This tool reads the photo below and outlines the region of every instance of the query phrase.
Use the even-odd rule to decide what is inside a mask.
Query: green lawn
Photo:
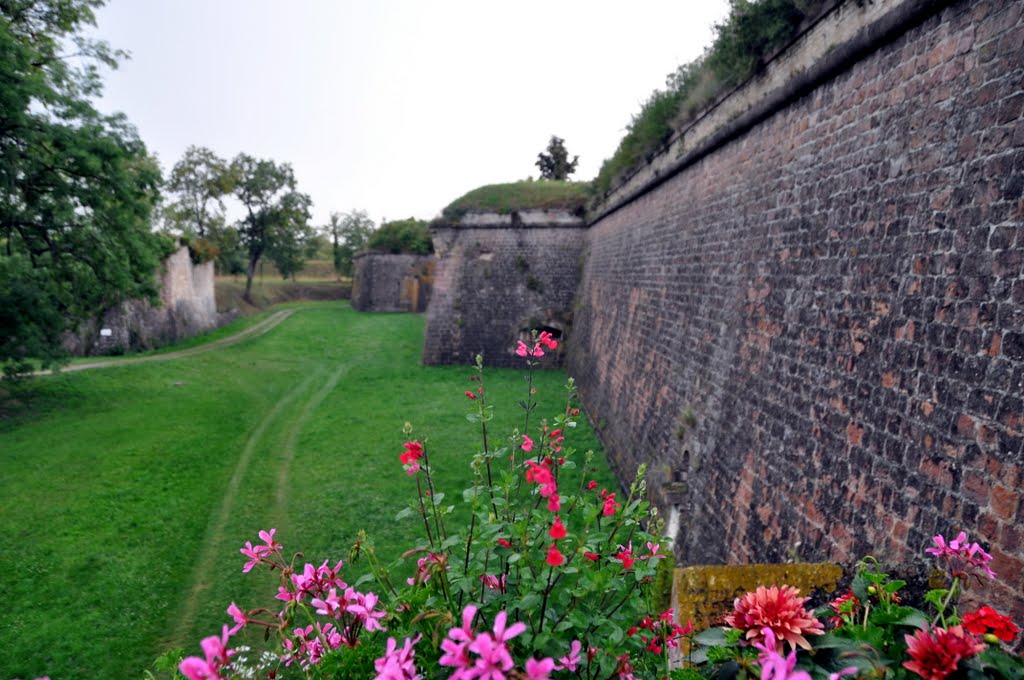
[[[235,345],[180,359],[37,378],[17,389],[0,387],[0,475],[0,531],[7,543],[0,555],[0,594],[8,609],[0,621],[0,678],[49,676],[55,680],[90,677],[137,678],[159,652],[178,644],[194,655],[200,638],[218,631],[232,598],[244,607],[272,605],[273,583],[265,573],[244,575],[239,547],[263,528],[275,527],[286,550],[303,550],[307,561],[346,558],[358,530],[367,529],[385,560],[397,556],[418,537],[416,524],[393,519],[415,489],[398,462],[404,421],[412,421],[418,438],[427,438],[440,484],[455,499],[469,478],[468,461],[478,443],[475,427],[466,420],[469,367],[420,367],[423,319],[416,315],[357,314],[345,303],[305,304],[273,331]],[[505,434],[522,421],[518,401],[525,397],[524,371],[494,369],[487,372],[488,393],[497,407],[493,431]],[[543,371],[536,379],[543,416],[564,409],[563,373]],[[581,450],[598,447],[591,431],[582,426],[571,433],[570,444]],[[607,485],[612,480],[603,463],[595,476]]]

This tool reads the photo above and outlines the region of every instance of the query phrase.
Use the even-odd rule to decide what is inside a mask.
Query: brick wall
[[[589,228],[568,365],[621,477],[630,478],[640,462],[650,463],[652,491],[663,507],[682,513],[676,551],[684,563],[855,559],[867,553],[895,561],[919,560],[932,535],[965,529],[994,555],[996,603],[1020,620],[1024,615],[1024,265],[1024,4],[1016,0],[943,2],[817,85],[792,97],[762,119],[605,214]],[[460,233],[463,270],[445,276],[473,276],[481,296],[460,301],[463,313],[498,315],[501,304],[480,255],[493,246],[478,230]],[[510,233],[501,237],[510,251],[531,248]],[[451,348],[470,345],[445,336]]]
[[[532,329],[548,329],[564,341],[558,350],[543,360],[549,366],[559,365],[571,340],[573,305],[579,277],[585,229],[582,219],[560,211],[532,211],[508,215],[470,214],[456,224],[432,227],[432,235],[438,260],[431,303],[428,310],[423,361],[427,364],[472,364],[477,353],[483,354],[488,366],[522,366],[522,360],[513,354],[518,339],[528,340]]]
[[[353,308],[360,311],[399,312],[424,312],[427,308],[432,289],[434,260],[432,256],[367,252],[356,256],[354,264],[353,286],[351,300]]]

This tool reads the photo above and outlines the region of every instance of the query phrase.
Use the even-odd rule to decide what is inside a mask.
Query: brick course
[[[630,479],[639,463],[649,463],[652,492],[662,505],[678,506],[684,516],[675,549],[684,563],[854,559],[868,553],[894,561],[920,560],[931,535],[965,529],[992,550],[1000,580],[992,587],[998,607],[1024,620],[1021,478],[1024,453],[1024,3],[1011,0],[951,2],[813,90],[788,103],[761,123],[590,225],[575,315],[569,367],[593,420],[607,424],[600,433],[621,478]],[[494,305],[493,289],[467,310]]]

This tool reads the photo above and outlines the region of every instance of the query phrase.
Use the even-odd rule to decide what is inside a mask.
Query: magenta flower
[[[414,659],[415,652],[414,647],[422,637],[418,633],[414,639],[405,638],[403,647],[399,649],[395,639],[389,637],[384,657],[375,660],[374,665],[377,674],[374,680],[419,680],[419,676],[416,671]]]
[[[475,677],[471,672],[473,663],[469,656],[469,646],[475,639],[475,635],[471,627],[471,623],[477,611],[476,607],[468,604],[462,613],[462,627],[449,629],[448,637],[441,642],[441,648],[444,653],[437,662],[442,666],[454,667],[458,670],[450,677],[454,680],[465,678],[471,679]]]
[[[221,636],[211,636],[203,639],[200,644],[204,654],[204,660],[197,657],[188,657],[179,664],[179,671],[190,680],[219,680],[223,677],[220,673],[221,669],[229,663],[229,658],[234,654],[234,650],[227,650],[226,643],[230,636],[228,627],[224,624]]]
[[[761,680],[812,680],[810,674],[805,671],[794,671],[797,660],[795,646],[788,655],[783,657],[777,648],[775,636],[771,628],[766,627],[762,630],[763,642],[756,642],[752,645],[760,651],[759,662],[762,667]]]
[[[243,573],[247,573],[262,560],[262,555],[266,550],[265,546],[252,546],[251,542],[246,541],[245,546],[239,550],[242,554],[250,558],[243,567]]]
[[[231,602],[231,603],[225,612],[232,617],[236,624],[236,625],[229,630],[229,635],[234,635],[239,630],[247,624],[248,620],[244,612],[237,606],[235,602]]]
[[[532,658],[526,660],[524,680],[550,680],[549,674],[556,668],[553,658],[545,658],[539,661]]]
[[[268,531],[261,530],[258,535],[264,541],[265,545],[260,547],[266,548],[266,552],[275,552],[282,549],[283,545],[276,543],[274,539],[274,535],[276,532],[276,528],[272,528]]]
[[[524,434],[520,436],[522,436],[523,442],[521,446],[521,449],[526,452],[530,452],[533,450],[534,442],[530,437]]]
[[[575,639],[571,644],[569,654],[559,659],[558,663],[555,667],[556,670],[567,670],[571,672],[575,672],[578,664],[581,662],[581,642]]]
[[[984,571],[990,579],[995,579],[996,575],[989,566],[992,556],[983,550],[977,542],[969,543],[967,534],[961,530],[956,538],[947,543],[941,534],[932,537],[936,547],[924,549],[926,552],[946,561],[947,565],[952,576],[966,578],[970,568],[978,568]]]

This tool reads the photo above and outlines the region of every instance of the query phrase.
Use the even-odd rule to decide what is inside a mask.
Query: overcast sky
[[[133,55],[116,71],[106,73],[101,110],[125,112],[167,173],[189,145],[207,146],[226,159],[240,152],[293,164],[300,190],[313,196],[315,224],[324,223],[331,211],[367,210],[373,219],[432,218],[452,200],[480,185],[537,177],[536,158],[553,133],[565,139],[569,153],[581,156],[575,179],[590,180],[615,149],[634,113],[671,70],[699,55],[712,38],[711,26],[726,16],[728,0],[671,0],[651,1],[560,0],[503,2],[439,0],[112,0],[97,12],[96,36]]]

